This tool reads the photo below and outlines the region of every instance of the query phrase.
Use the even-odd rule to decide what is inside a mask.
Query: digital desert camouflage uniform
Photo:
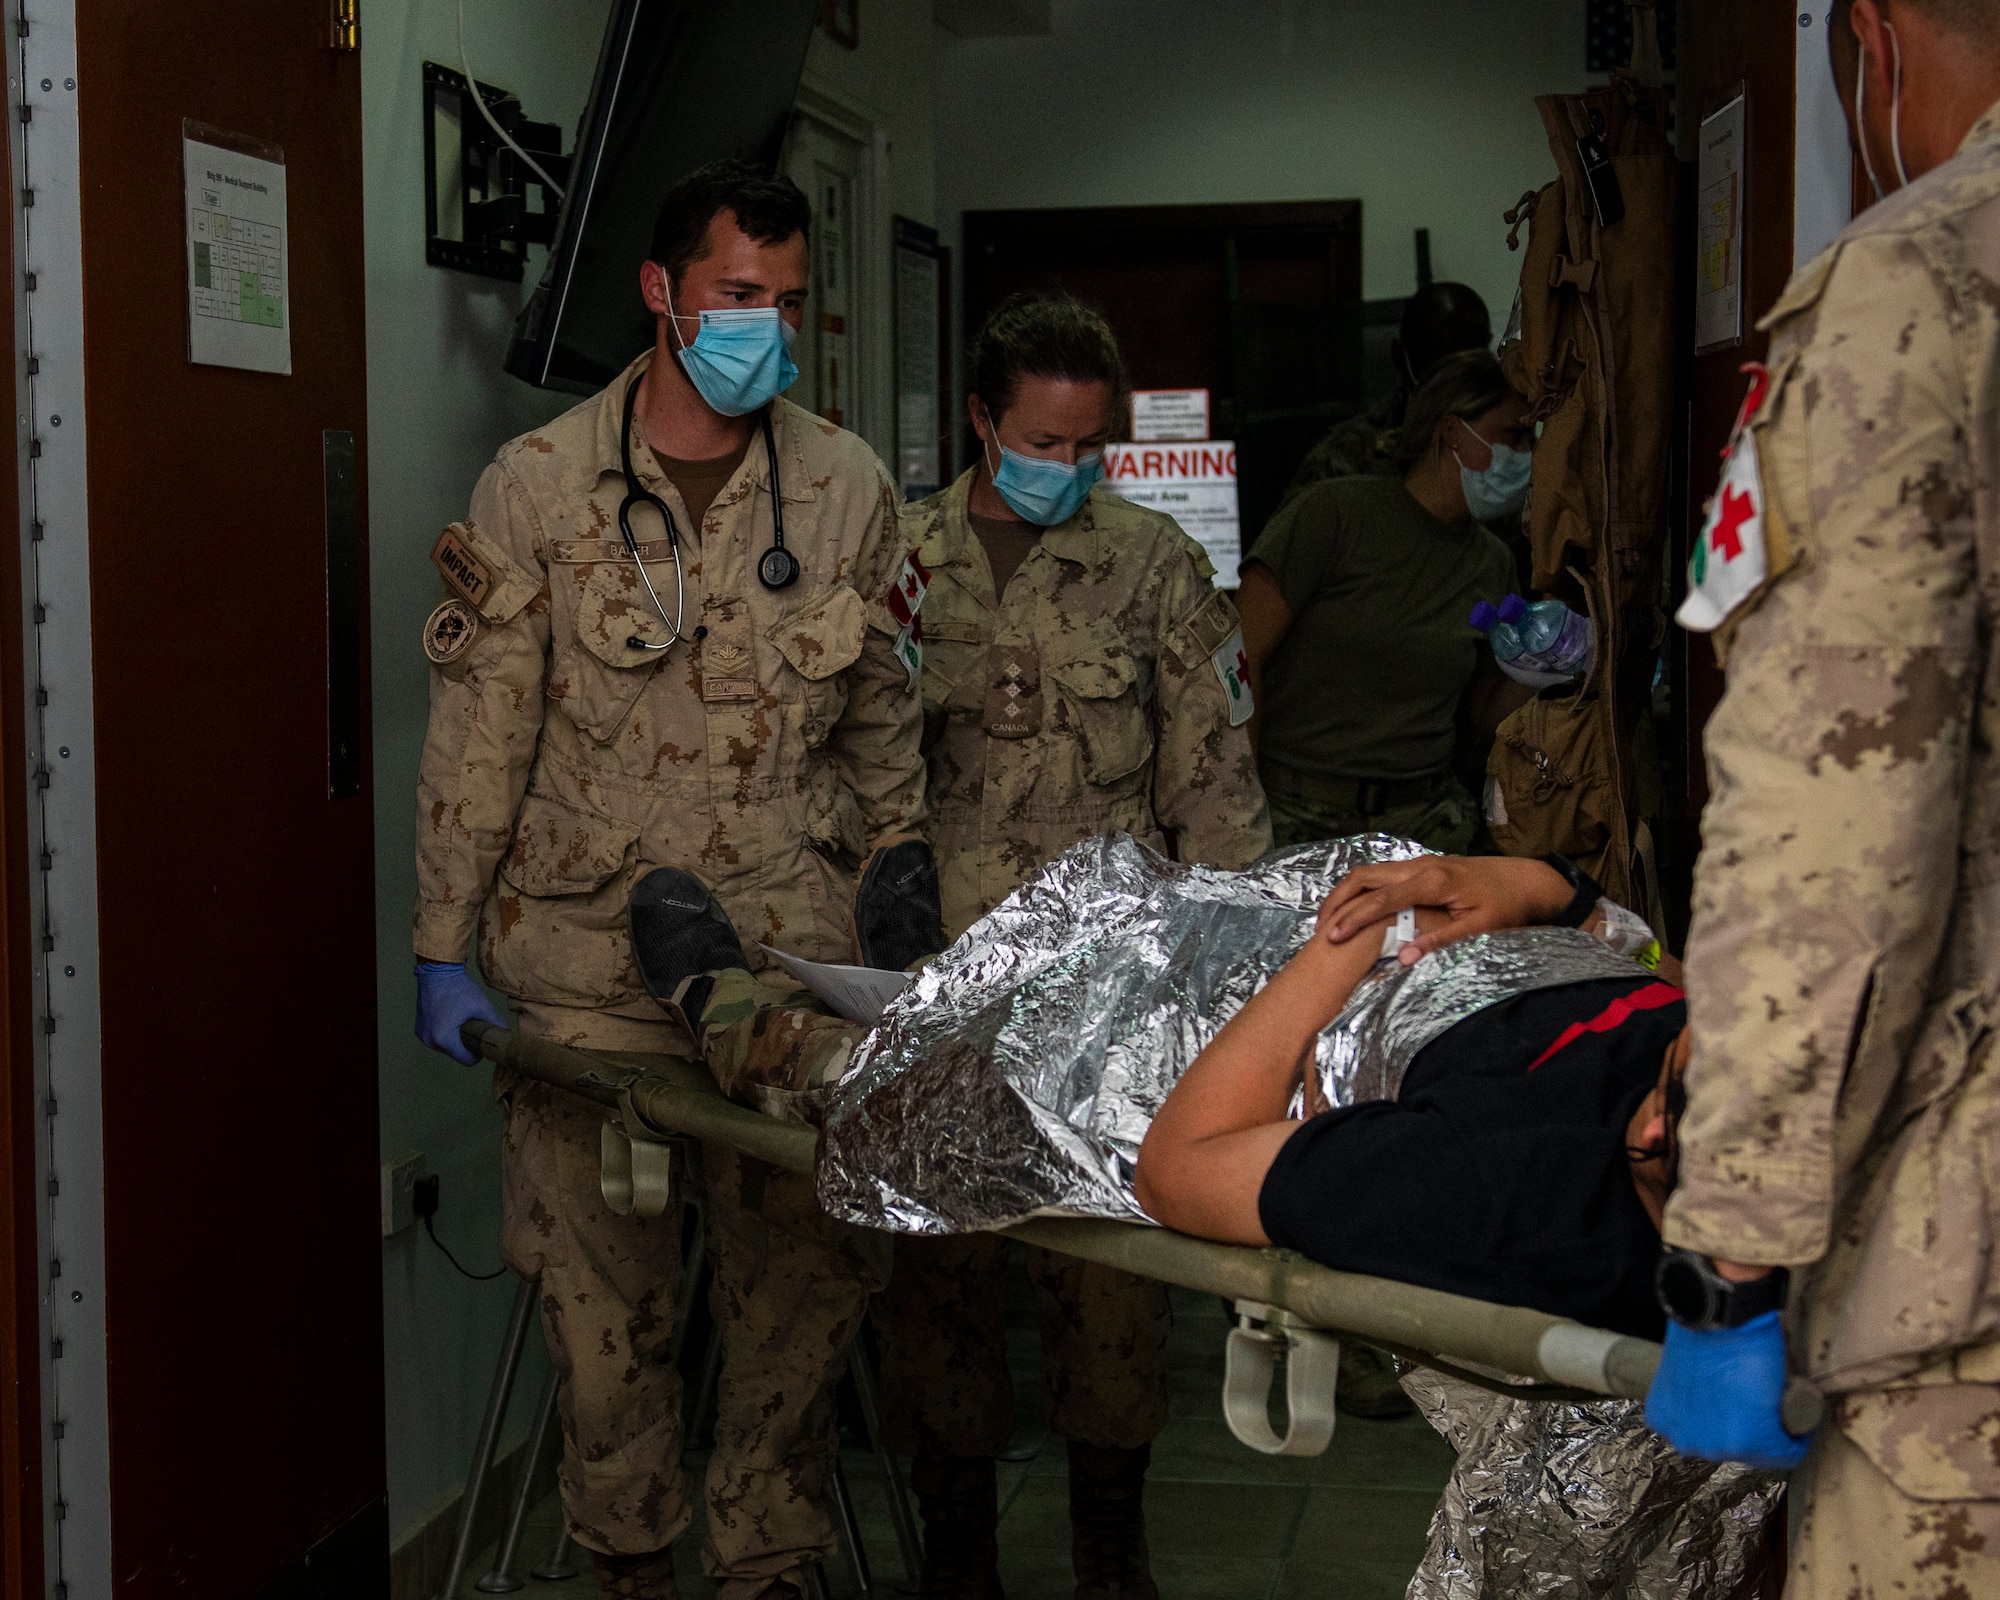
[[[1670,1243],[1719,1257],[1793,1268],[1788,1334],[1793,1363],[1833,1399],[1795,1489],[1803,1498],[1788,1593],[1812,1599],[2000,1595],[2000,1064],[1994,1056],[2000,992],[2000,663],[1993,654],[2000,582],[2000,461],[1995,460],[2000,371],[2000,105],[1975,125],[1956,158],[1868,211],[1796,277],[1768,316],[1770,380],[1747,428],[1764,505],[1760,527],[1747,480],[1726,484],[1703,583],[1761,547],[1769,576],[1721,622],[1728,688],[1705,734],[1711,782],[1686,966],[1694,1043],[1679,1178],[1663,1230]]]
[[[1182,860],[1243,868],[1270,847],[1269,819],[1244,727],[1251,710],[1234,605],[1213,587],[1210,562],[1171,519],[1097,488],[1072,519],[1046,530],[999,597],[985,551],[967,517],[971,472],[942,492],[903,510],[903,535],[931,576],[921,609],[928,786],[947,938],[955,938],[1042,864],[1095,833],[1119,829]],[[896,1449],[922,1456],[993,1456],[1014,1431],[1000,1302],[1000,1238],[898,1239],[895,1274],[878,1310],[889,1433]],[[1069,1441],[1125,1450],[1150,1442],[1165,1424],[1168,1311],[1164,1285],[1031,1248],[1054,1430]]]
[[[476,487],[470,516],[442,535],[434,555],[452,593],[426,627],[433,704],[419,783],[415,949],[421,959],[460,960],[476,926],[485,976],[513,999],[522,1029],[583,1047],[691,1054],[692,1042],[644,992],[629,946],[625,906],[634,881],[657,865],[684,866],[711,884],[742,935],[818,959],[852,960],[851,870],[872,844],[922,826],[921,705],[894,647],[897,626],[880,603],[902,569],[893,484],[861,441],[779,400],[772,410],[789,542],[804,567],[796,587],[765,591],[753,567],[773,539],[768,466],[758,438],[697,529],[642,437],[632,443],[638,478],[676,512],[686,570],[686,638],[667,652],[637,647],[669,637],[619,536],[621,404],[645,357],[594,399],[502,448]],[[640,1554],[668,1545],[691,1518],[681,1467],[680,1383],[664,1360],[679,1269],[677,1220],[610,1217],[597,1191],[597,1112],[509,1075],[495,1084],[505,1110],[503,1254],[515,1272],[541,1278],[544,1328],[563,1383],[563,1502],[578,1542],[609,1554]],[[828,1387],[868,1299],[887,1275],[885,1242],[820,1218],[809,1185],[714,1146],[705,1151],[706,1215],[725,1350],[703,1562],[732,1600],[836,1546],[816,1491],[833,1441]],[[638,509],[633,528],[661,601],[674,608],[673,564],[655,512]]]

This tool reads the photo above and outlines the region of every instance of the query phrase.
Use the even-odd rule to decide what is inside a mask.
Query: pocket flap
[[[1093,628],[1078,632],[1065,639],[1050,642],[1043,661],[1046,674],[1078,698],[1089,700],[1119,697],[1137,681],[1137,667],[1123,638],[1114,630]]]
[[[510,848],[500,864],[501,877],[528,895],[547,897],[586,893],[599,888],[619,871],[639,834],[638,826],[613,819],[563,799],[531,792],[524,796]]]
[[[845,584],[835,587],[826,596],[781,620],[766,635],[793,668],[808,680],[819,681],[851,666],[859,657],[864,643],[865,607],[857,591]]]

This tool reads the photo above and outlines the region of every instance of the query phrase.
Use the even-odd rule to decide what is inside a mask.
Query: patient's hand
[[[1567,907],[1573,891],[1562,875],[1540,860],[1508,857],[1425,856],[1414,860],[1371,864],[1354,869],[1325,901],[1318,915],[1318,933],[1336,945],[1376,927],[1383,920],[1413,906],[1440,908],[1446,919],[1403,946],[1398,958],[1406,965],[1441,947],[1473,934],[1541,924]]]

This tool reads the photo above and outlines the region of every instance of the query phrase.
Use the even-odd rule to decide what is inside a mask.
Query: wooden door
[[[175,7],[59,0],[21,30],[27,169],[28,412],[35,439],[32,672],[47,692],[28,739],[48,775],[40,816],[48,1119],[50,1333],[63,1354],[48,1368],[60,1503],[48,1519],[49,1578],[84,1596],[386,1595],[371,814],[366,649],[364,302],[359,55],[330,48],[328,0],[188,0]],[[186,122],[283,151],[290,374],[191,362]]]

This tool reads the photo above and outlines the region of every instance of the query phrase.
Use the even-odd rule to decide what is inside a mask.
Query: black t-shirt
[[[1625,1131],[1687,1016],[1679,992],[1648,978],[1614,978],[1545,989],[1500,1002],[1464,1019],[1421,1051],[1409,1067],[1397,1098],[1333,1110],[1306,1121],[1278,1152],[1259,1196],[1260,1219],[1271,1240],[1332,1268],[1427,1286],[1496,1303],[1528,1306],[1620,1332],[1658,1339],[1665,1324],[1652,1287],[1661,1241],[1632,1184]]]

